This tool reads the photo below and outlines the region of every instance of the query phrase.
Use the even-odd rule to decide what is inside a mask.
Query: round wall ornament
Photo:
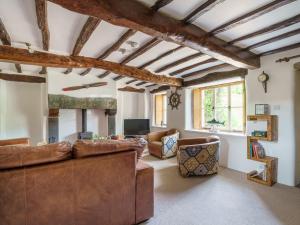
[[[174,92],[171,91],[171,94],[169,98],[169,106],[170,104],[172,111],[175,107],[177,110],[180,103],[181,103],[180,99],[181,95],[177,93],[177,90]]]

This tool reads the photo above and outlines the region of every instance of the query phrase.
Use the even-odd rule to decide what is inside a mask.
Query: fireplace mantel
[[[102,109],[104,110],[109,109],[116,110],[117,108],[117,100],[113,98],[103,97],[96,97],[80,98],[63,95],[59,95],[49,94],[48,97],[48,105],[49,109]]]

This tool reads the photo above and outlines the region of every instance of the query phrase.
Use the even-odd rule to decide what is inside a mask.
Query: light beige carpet
[[[300,189],[277,184],[272,187],[264,186],[247,180],[245,174],[224,168],[220,169],[219,174],[207,177],[182,178],[178,172],[176,158],[161,160],[151,156],[145,156],[144,160],[150,164],[155,168],[155,213],[154,217],[142,224],[152,225],[156,224],[167,225],[300,225]]]

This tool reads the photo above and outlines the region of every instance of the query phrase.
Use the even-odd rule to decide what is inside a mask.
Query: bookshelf
[[[277,181],[277,170],[278,160],[276,157],[268,156],[263,157],[265,158],[260,158],[256,156],[253,156],[252,152],[251,151],[251,147],[255,142],[264,141],[276,141],[278,137],[277,126],[277,116],[273,115],[249,115],[247,118],[248,121],[266,121],[267,123],[267,135],[264,137],[247,136],[247,159],[252,160],[263,163],[266,165],[266,178],[265,180],[259,177],[253,177],[252,174],[258,171],[252,171],[247,174],[247,179],[258,183],[266,185],[271,186]]]

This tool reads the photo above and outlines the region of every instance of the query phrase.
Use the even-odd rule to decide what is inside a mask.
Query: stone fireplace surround
[[[70,111],[77,110],[72,113],[75,113],[77,118],[78,109],[82,114],[80,119],[81,129],[79,133],[73,134],[76,138],[81,136],[86,137],[91,137],[91,133],[86,130],[89,118],[87,115],[87,110],[90,110],[98,113],[103,113],[102,117],[105,116],[105,122],[104,126],[107,130],[107,135],[111,135],[115,134],[116,127],[115,122],[115,115],[117,111],[117,100],[113,98],[94,97],[86,98],[80,98],[72,97],[64,95],[56,95],[48,94],[48,106],[49,110],[48,119],[48,139],[49,143],[60,141],[60,127],[63,127],[60,123],[63,119],[60,115],[60,111],[64,117],[67,109]],[[77,122],[75,117],[74,123],[78,123]],[[92,112],[89,113],[92,114]]]

